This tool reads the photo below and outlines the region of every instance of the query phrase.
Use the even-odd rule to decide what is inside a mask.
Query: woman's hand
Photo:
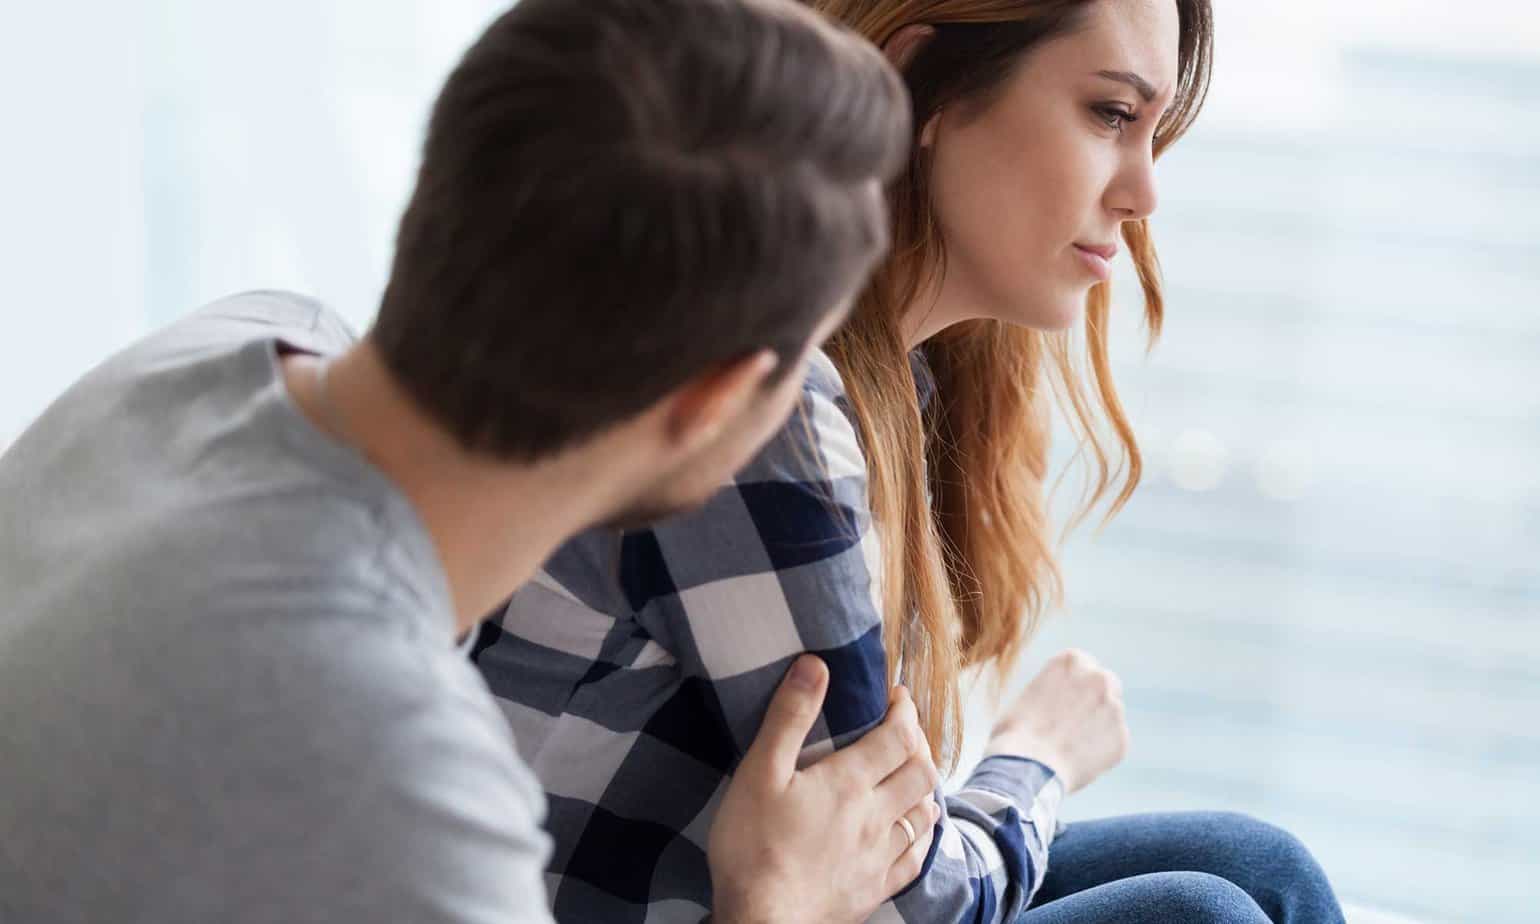
[[[1047,764],[1062,780],[1067,795],[1080,789],[1122,761],[1128,752],[1130,737],[1125,720],[1121,681],[1082,650],[1070,649],[1055,655],[997,721],[986,754],[1013,754]]]
[[[721,924],[758,924],[764,922],[857,922],[866,920],[881,904],[919,876],[940,812],[932,796],[939,779],[909,694],[900,687],[890,701],[887,718],[864,737],[803,770],[797,770],[798,755],[819,713],[828,682],[827,668],[819,658],[805,655],[794,664],[773,700],[758,735],[727,790],[709,836],[708,854],[714,895],[713,920]]]

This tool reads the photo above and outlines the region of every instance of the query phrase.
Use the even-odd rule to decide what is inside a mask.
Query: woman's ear
[[[923,24],[911,24],[902,27],[894,33],[882,44],[881,49],[892,66],[901,73],[905,72],[916,56],[935,35],[934,27]],[[933,144],[938,114],[933,115],[921,129],[917,144],[924,149]]]

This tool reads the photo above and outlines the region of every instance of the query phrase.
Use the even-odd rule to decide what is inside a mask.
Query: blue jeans
[[[1304,845],[1288,832],[1245,815],[1228,812],[1179,812],[1138,814],[1069,823],[1050,848],[1046,879],[1027,910],[1017,918],[1018,924],[1259,924],[1342,924],[1344,917],[1326,875]]]

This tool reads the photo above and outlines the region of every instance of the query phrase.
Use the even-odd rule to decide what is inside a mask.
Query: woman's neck
[[[900,323],[906,349],[911,351],[952,325],[984,315],[974,307],[982,302],[959,291],[955,274],[933,283],[922,283],[904,311]]]

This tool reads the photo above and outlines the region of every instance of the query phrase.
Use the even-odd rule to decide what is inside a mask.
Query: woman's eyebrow
[[[1135,89],[1146,103],[1150,102],[1156,97],[1156,90],[1149,82],[1136,73],[1126,71],[1102,70],[1096,72],[1095,76],[1129,85]]]

